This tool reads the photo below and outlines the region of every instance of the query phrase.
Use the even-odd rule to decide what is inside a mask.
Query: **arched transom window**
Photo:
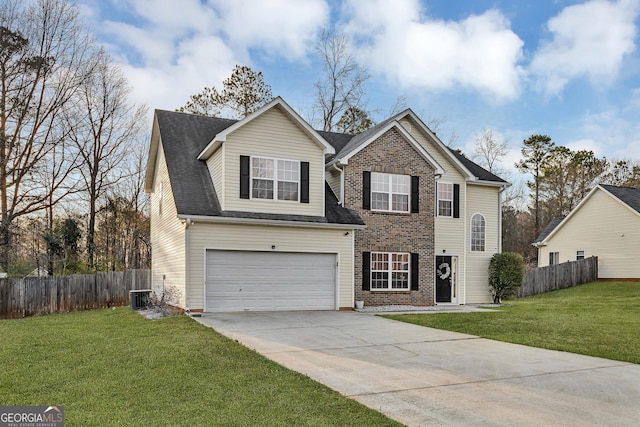
[[[483,215],[479,213],[473,215],[471,222],[471,251],[485,251],[485,219]]]

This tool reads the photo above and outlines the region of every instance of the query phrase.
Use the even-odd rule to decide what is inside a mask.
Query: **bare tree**
[[[629,159],[615,159],[610,162],[608,162],[606,170],[600,179],[600,183],[621,186],[640,188],[640,161]]]
[[[480,165],[485,167],[492,173],[497,174],[503,171],[498,169],[498,165],[507,153],[507,142],[504,140],[497,137],[491,129],[484,129],[481,134],[476,134],[473,141],[474,147],[474,158]]]
[[[51,202],[47,185],[34,177],[60,141],[61,133],[55,131],[60,124],[62,112],[79,86],[84,81],[91,66],[92,40],[82,25],[78,16],[78,8],[63,0],[38,0],[31,2],[16,0],[5,0],[0,6],[0,247],[0,266],[6,270],[8,266],[8,254],[12,243],[11,226],[17,218],[41,210]]]
[[[100,199],[108,189],[117,183],[125,176],[125,172],[121,167],[126,156],[132,151],[130,146],[143,128],[146,107],[131,104],[128,99],[130,89],[126,80],[120,69],[110,63],[110,57],[101,51],[95,70],[79,89],[75,102],[75,108],[69,111],[68,118],[70,137],[79,153],[81,165],[80,170],[88,198],[89,212],[87,231],[87,262],[90,269],[95,268],[95,239],[97,206]]]
[[[321,35],[316,49],[320,57],[325,77],[315,83],[316,97],[314,108],[321,116],[321,126],[324,131],[333,131],[337,121],[348,108],[356,107],[364,111],[363,102],[364,92],[363,83],[371,77],[367,70],[358,65],[348,50],[347,38],[344,34],[334,33],[324,30]]]

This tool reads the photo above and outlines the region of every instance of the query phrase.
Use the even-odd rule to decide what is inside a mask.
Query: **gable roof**
[[[408,118],[420,128],[424,134],[428,135],[435,145],[445,157],[449,158],[461,173],[466,176],[468,180],[485,183],[493,185],[508,186],[508,182],[483,168],[472,161],[460,153],[444,144],[436,134],[410,109],[407,109],[396,115],[393,119],[397,121]]]
[[[487,170],[482,167],[469,159],[463,154],[454,149],[447,147],[451,153],[477,180],[507,184],[508,182]]]
[[[197,158],[199,153],[220,133],[239,122],[235,120],[218,118],[161,110],[155,110],[154,129],[157,125],[156,141],[151,144],[161,144],[164,151],[172,190],[179,217],[213,217],[230,220],[256,220],[301,223],[358,225],[365,224],[355,211],[342,207],[328,186],[325,186],[325,217],[313,216],[274,214],[228,211],[222,211],[206,162]],[[147,183],[148,191],[152,188]]]
[[[533,245],[537,247],[546,245],[548,239],[558,231],[592,196],[597,191],[602,191],[618,202],[622,204],[640,216],[640,188],[622,187],[610,185],[599,184],[591,190],[575,208],[564,218],[559,219],[555,218],[547,225],[536,239]]]
[[[556,218],[553,218],[547,225],[540,233],[538,237],[535,240],[536,243],[541,242],[543,242],[550,233],[562,222],[564,218],[560,217]]]
[[[441,175],[445,172],[442,167],[425,149],[401,124],[392,117],[370,128],[355,136],[346,143],[338,153],[326,162],[329,165],[338,163],[347,164],[349,159],[366,147],[375,140],[391,129],[395,128],[415,149],[425,160],[433,166],[437,175]]]
[[[600,185],[602,188],[611,194],[619,200],[638,213],[640,213],[640,188],[622,187],[610,185]]]
[[[218,133],[202,151],[198,156],[198,159],[205,160],[214,152],[221,143],[226,141],[228,135],[274,108],[278,108],[282,112],[307,135],[310,139],[323,148],[325,154],[334,154],[334,148],[323,138],[304,120],[280,97],[278,96],[255,112],[234,123]]]

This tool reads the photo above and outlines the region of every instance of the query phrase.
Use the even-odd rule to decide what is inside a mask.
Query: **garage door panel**
[[[326,310],[335,308],[336,277],[335,254],[264,252],[236,251],[224,251],[212,250],[207,252],[206,283],[207,311],[244,311],[303,310]]]

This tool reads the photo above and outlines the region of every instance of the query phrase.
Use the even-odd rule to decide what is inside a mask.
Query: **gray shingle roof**
[[[209,117],[163,110],[155,110],[156,116],[166,160],[172,189],[178,214],[183,215],[212,216],[228,218],[237,218],[319,223],[365,225],[356,211],[342,207],[328,185],[325,184],[325,217],[258,213],[230,211],[222,211],[205,161],[198,160],[197,156],[217,134],[237,122],[236,120]]]
[[[600,185],[605,189],[640,214],[640,188],[623,187],[608,185]]]
[[[486,181],[502,183],[507,183],[507,181],[488,171],[474,162],[469,159],[465,156],[456,150],[449,147],[447,147],[452,154],[477,178],[482,181]]]
[[[368,139],[395,118],[389,118],[364,131],[359,134],[351,136],[342,134],[342,138],[339,138],[334,135],[327,135],[332,139],[327,141],[335,148],[336,154],[327,159],[327,163],[329,163],[336,158],[345,156],[358,148],[362,144],[368,140]],[[321,133],[322,137],[326,136]],[[337,145],[333,144],[337,142]]]
[[[535,239],[535,243],[541,242],[565,219],[563,218],[553,218],[547,225],[540,233],[538,237]]]

